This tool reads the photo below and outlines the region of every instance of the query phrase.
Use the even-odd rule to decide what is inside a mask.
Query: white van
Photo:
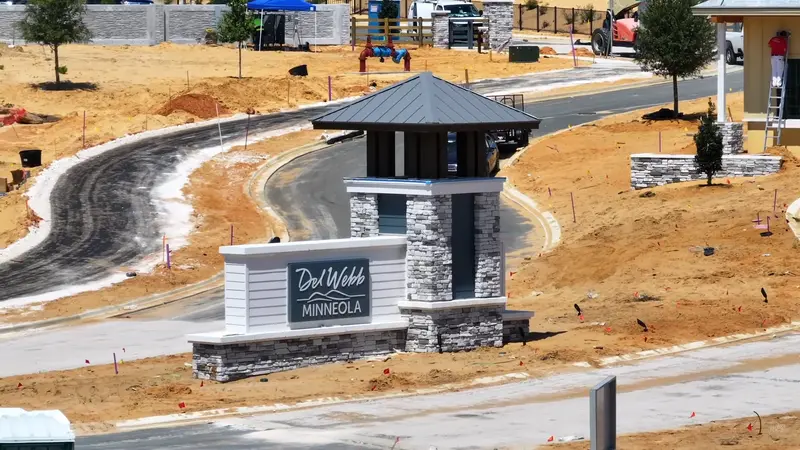
[[[482,11],[477,10],[473,4],[469,2],[460,0],[419,1],[413,1],[410,6],[407,17],[411,19],[421,18],[426,19],[432,18],[432,11],[446,11],[450,13],[450,17],[459,18],[478,18],[482,16]]]

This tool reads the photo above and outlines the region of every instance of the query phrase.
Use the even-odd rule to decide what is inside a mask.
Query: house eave
[[[729,8],[711,7],[699,8],[693,8],[693,14],[697,16],[706,16],[717,17],[721,16],[732,17],[736,17],[775,16],[800,16],[800,8]]]

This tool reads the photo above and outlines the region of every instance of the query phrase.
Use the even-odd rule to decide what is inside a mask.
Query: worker
[[[787,54],[788,42],[788,36],[786,31],[779,31],[775,37],[771,38],[768,44],[771,50],[772,87],[782,87],[783,78],[785,63],[785,58]]]

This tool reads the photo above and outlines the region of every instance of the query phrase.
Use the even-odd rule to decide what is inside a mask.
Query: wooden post
[[[576,216],[575,209],[574,196],[572,192],[570,193],[572,208],[573,218],[573,222],[576,223]]]
[[[540,13],[538,5],[536,8],[536,28],[537,32],[540,32]]]
[[[519,21],[518,19],[519,25],[519,30],[522,31],[523,29],[523,15],[524,13],[523,6],[524,8],[523,4],[520,3],[518,8],[519,12]]]
[[[328,76],[328,100],[329,102],[332,101],[332,77],[330,76]]]
[[[82,148],[86,148],[86,112],[84,109],[83,115],[83,119],[82,138]]]
[[[355,50],[356,40],[356,21],[355,17],[351,17],[351,35],[352,41],[351,43],[353,52]]]
[[[464,70],[465,72],[465,84],[467,89],[471,89],[470,88],[469,78],[468,69],[465,68]]]
[[[290,101],[290,81],[291,79],[289,75],[287,75],[287,105],[290,106],[291,106]]]
[[[167,268],[170,269],[171,269],[171,257],[170,255],[169,244],[166,244],[166,258]]]
[[[423,44],[423,24],[422,19],[418,19],[416,23],[418,36],[418,48],[422,48]]]
[[[384,43],[388,43],[389,35],[389,21],[388,17],[383,19],[379,19],[379,21],[381,20],[383,21],[384,29]]]
[[[234,245],[234,226],[232,223],[230,226],[230,245]]]

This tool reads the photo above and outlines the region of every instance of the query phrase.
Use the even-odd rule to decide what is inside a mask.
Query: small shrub
[[[581,24],[588,23],[593,21],[597,13],[594,9],[592,4],[587,4],[582,7],[579,11],[578,17]]]
[[[707,114],[703,116],[699,125],[698,132],[694,136],[694,140],[697,152],[695,156],[695,162],[698,172],[706,174],[707,180],[707,184],[711,185],[712,179],[714,174],[722,170],[723,142],[719,127],[716,122],[714,105],[709,98]]]
[[[543,21],[541,24],[541,28],[543,29],[547,29],[550,25],[551,24],[547,21]]]
[[[0,70],[4,70],[4,65],[0,65]]]
[[[204,38],[205,44],[210,45],[219,43],[218,42],[219,38],[217,30],[212,28],[208,28],[206,29],[205,30],[205,34]]]
[[[58,73],[62,75],[66,75],[68,71],[68,70],[67,66],[59,66],[57,69]]]
[[[525,2],[525,6],[527,10],[533,10],[539,7],[539,3],[538,0],[528,0]]]
[[[546,15],[549,9],[548,5],[545,3],[541,3],[540,5],[539,3],[538,10],[540,15]]]
[[[572,13],[572,9],[570,8],[565,8],[563,9],[562,10],[562,15],[566,24],[569,25],[573,25],[576,19],[576,18]]]

